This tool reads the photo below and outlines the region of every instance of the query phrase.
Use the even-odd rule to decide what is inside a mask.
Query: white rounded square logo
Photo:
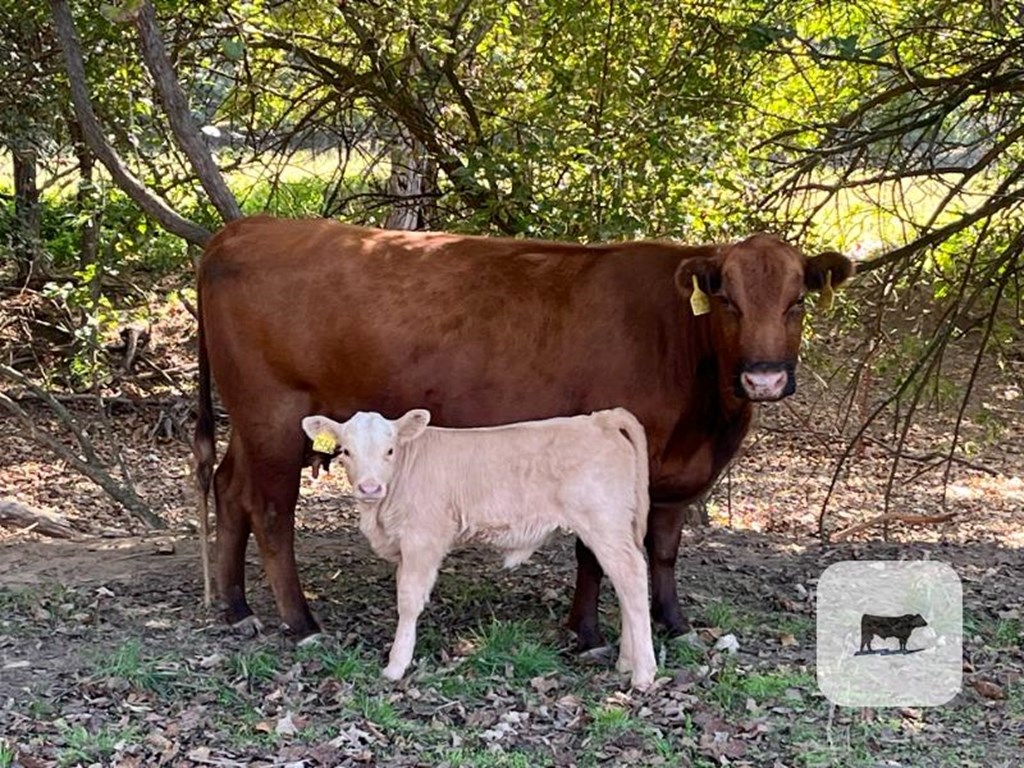
[[[817,591],[817,677],[820,690],[833,703],[845,706],[936,706],[949,702],[962,688],[962,583],[950,565],[931,561],[844,561],[829,566],[820,578]]]

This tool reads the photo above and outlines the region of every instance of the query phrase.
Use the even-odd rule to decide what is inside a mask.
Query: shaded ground
[[[910,456],[893,476],[889,510],[926,515],[955,512],[949,521],[917,529],[895,523],[885,542],[878,527],[857,533],[852,542],[823,549],[816,539],[819,510],[852,427],[878,392],[838,402],[839,393],[822,393],[805,370],[797,397],[762,412],[745,452],[708,501],[713,528],[687,533],[677,574],[685,606],[698,628],[695,641],[656,639],[663,676],[653,691],[629,694],[606,658],[580,660],[563,625],[574,577],[571,540],[560,538],[513,573],[478,553],[462,553],[448,561],[422,620],[416,663],[405,681],[393,686],[376,677],[394,629],[393,576],[359,537],[340,478],[304,479],[298,519],[303,582],[329,635],[319,647],[298,650],[273,627],[275,611],[255,555],[250,553],[251,598],[269,631],[255,640],[235,637],[200,603],[201,585],[188,476],[187,400],[126,396],[100,414],[87,403],[70,403],[107,459],[119,452],[142,496],[173,525],[170,535],[146,537],[103,493],[14,433],[11,422],[0,417],[0,496],[65,515],[82,534],[79,541],[54,543],[0,528],[0,766],[145,765],[394,765],[398,766],[735,765],[780,768],[830,766],[1019,766],[1024,752],[1024,703],[1021,601],[1024,596],[1024,453],[1020,380],[989,377],[979,386],[984,409],[970,415],[946,483],[941,458],[950,428],[948,410],[937,409],[908,434]],[[837,559],[926,558],[951,562],[965,583],[965,690],[948,706],[924,710],[831,708],[816,690],[814,660],[814,596],[817,577]],[[838,477],[825,527],[835,532],[881,513],[891,466],[892,436],[873,430]],[[606,588],[602,626],[614,639],[617,609]],[[713,651],[717,639],[734,635],[738,653]],[[41,407],[28,403],[40,427],[55,426]]]
[[[392,577],[386,564],[374,558],[351,525],[325,535],[306,534],[298,541],[304,581],[330,637],[317,649],[296,649],[276,631],[251,641],[234,636],[200,605],[201,584],[194,540],[172,537],[94,540],[88,544],[13,541],[0,548],[0,727],[9,765],[49,765],[541,765],[960,766],[1017,766],[1024,746],[1024,698],[1019,606],[1024,595],[1024,552],[991,544],[851,544],[826,550],[776,535],[712,530],[687,535],[679,566],[681,590],[705,647],[658,638],[664,678],[652,692],[623,694],[625,680],[603,659],[587,665],[574,656],[570,637],[558,628],[567,611],[573,576],[571,542],[563,538],[513,573],[472,552],[450,559],[422,621],[416,664],[410,676],[396,687],[376,678],[394,627]],[[924,710],[832,710],[816,690],[813,660],[813,593],[817,575],[835,559],[936,558],[954,563],[964,583],[967,625],[965,690],[946,707]],[[256,612],[272,623],[274,608],[256,562],[250,568]],[[707,650],[725,632],[737,636],[740,651],[732,657]],[[607,594],[603,624],[613,634],[617,614]]]

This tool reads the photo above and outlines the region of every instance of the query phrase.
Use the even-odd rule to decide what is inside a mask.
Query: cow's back
[[[525,240],[372,230],[321,220],[294,221],[261,217],[228,224],[212,241],[200,270],[201,307],[211,364],[225,404],[239,428],[246,429],[242,415],[270,397],[303,392],[309,410],[346,418],[357,410],[374,410],[394,417],[411,407],[428,407],[441,427],[481,426],[572,414],[617,406],[629,407],[645,425],[657,451],[659,436],[666,440],[681,406],[680,386],[688,385],[679,371],[682,309],[672,278],[680,259],[701,249],[652,242],[596,247]]]

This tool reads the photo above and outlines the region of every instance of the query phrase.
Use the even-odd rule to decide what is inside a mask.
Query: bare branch
[[[135,17],[135,24],[138,29],[143,57],[152,76],[175,139],[190,161],[200,182],[224,220],[229,221],[239,218],[242,214],[234,195],[228,187],[208,148],[202,139],[190,112],[188,102],[178,82],[164,46],[151,2],[145,0]]]
[[[82,130],[83,137],[91,150],[107,169],[118,186],[149,215],[168,231],[201,247],[212,236],[209,231],[181,216],[162,200],[152,195],[145,185],[131,173],[114,150],[107,142],[91,104],[80,45],[67,0],[51,0],[55,28],[65,59],[72,98],[77,118]]]

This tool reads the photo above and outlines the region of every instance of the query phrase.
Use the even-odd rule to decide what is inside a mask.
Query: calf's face
[[[853,273],[853,264],[843,254],[828,252],[809,260],[792,246],[772,236],[760,234],[719,250],[714,256],[685,259],[676,272],[677,288],[687,303],[694,292],[694,278],[701,289],[710,296],[709,316],[711,339],[718,362],[720,385],[731,390],[735,397],[752,401],[776,401],[791,395],[795,390],[795,370],[801,338],[805,295],[810,292],[838,286]]]
[[[337,444],[340,458],[352,487],[354,496],[360,501],[369,502],[381,501],[387,496],[396,466],[396,460],[404,445],[422,435],[430,419],[429,410],[414,409],[395,420],[390,420],[375,412],[358,412],[345,422],[338,422],[319,414],[302,419],[302,429],[313,440],[326,434]]]

